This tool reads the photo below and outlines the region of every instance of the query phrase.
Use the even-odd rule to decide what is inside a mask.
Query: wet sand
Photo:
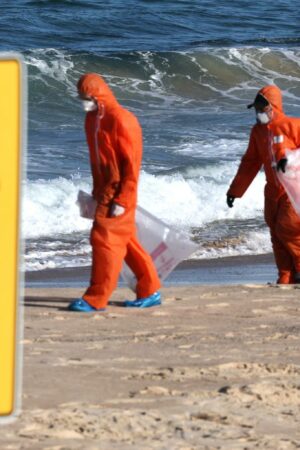
[[[227,284],[262,283],[272,282],[276,280],[276,269],[272,253],[271,254],[251,255],[235,256],[213,259],[191,260],[187,260],[178,265],[175,269],[164,282],[165,286],[200,284]],[[75,267],[71,268],[61,268],[36,271],[26,273],[26,286],[31,287],[85,287],[89,281],[90,271],[90,267]],[[119,287],[126,286],[120,277]]]
[[[104,313],[87,314],[67,312],[66,307],[70,299],[81,295],[83,289],[37,288],[26,288],[23,347],[24,351],[24,376],[21,414],[15,422],[1,427],[0,449],[41,449],[56,450],[79,449],[113,449],[215,450],[256,449],[285,450],[300,448],[300,289],[293,286],[281,287],[263,285],[217,286],[170,286],[163,289],[164,302],[162,306],[144,310],[133,310],[122,306],[123,299],[133,295],[126,289],[118,289],[113,296],[112,303]]]

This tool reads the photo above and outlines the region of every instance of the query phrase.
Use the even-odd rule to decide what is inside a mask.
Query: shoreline
[[[270,252],[270,254],[234,256],[214,259],[192,260],[186,260],[180,263],[167,278],[163,283],[165,286],[178,285],[206,285],[259,283],[264,284],[276,281],[276,268],[273,256]],[[83,287],[88,284],[90,275],[90,266],[83,267],[59,268],[25,272],[25,287],[51,287],[55,286],[74,287]],[[123,287],[126,285],[120,277],[118,287]]]

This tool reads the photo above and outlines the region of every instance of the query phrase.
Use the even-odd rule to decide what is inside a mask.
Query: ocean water
[[[191,258],[208,258],[235,255],[268,253],[271,249],[269,235],[263,219],[263,203],[264,173],[260,172],[242,199],[230,210],[226,207],[225,195],[247,145],[250,128],[254,123],[254,114],[245,107],[264,84],[275,83],[282,89],[286,114],[299,116],[300,86],[300,41],[299,32],[300,14],[291,1],[283,0],[254,3],[247,0],[214,2],[190,0],[162,1],[150,0],[106,1],[86,0],[17,0],[0,4],[0,51],[17,51],[22,54],[28,71],[28,129],[27,178],[24,182],[23,219],[22,228],[26,243],[25,266],[28,271],[90,264],[89,230],[92,222],[79,217],[75,202],[78,189],[89,191],[91,184],[88,155],[83,128],[84,114],[77,98],[76,82],[84,72],[98,72],[108,81],[120,103],[135,113],[142,124],[144,135],[144,156],[139,189],[139,204],[161,219],[189,234],[198,243],[199,249]]]

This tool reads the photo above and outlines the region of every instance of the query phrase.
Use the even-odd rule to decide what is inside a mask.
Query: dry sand
[[[242,286],[194,286],[163,289],[164,306],[143,310],[123,309],[121,300],[130,293],[125,289],[118,289],[113,298],[114,303],[104,313],[86,314],[67,312],[66,306],[70,298],[81,296],[79,289],[27,289],[25,302],[24,365],[22,412],[15,422],[1,427],[0,449],[39,449],[56,450],[79,449],[137,449],[185,450],[200,449],[259,449],[286,450],[300,448],[300,290],[293,286],[287,287],[246,285]]]

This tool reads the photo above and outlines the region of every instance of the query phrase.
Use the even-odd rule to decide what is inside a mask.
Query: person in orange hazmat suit
[[[287,162],[285,150],[294,150],[300,147],[300,119],[286,116],[283,111],[281,90],[275,85],[267,85],[258,92],[253,103],[247,106],[255,108],[257,123],[252,127],[248,148],[242,159],[236,175],[231,184],[227,193],[227,205],[232,208],[235,198],[241,198],[263,165],[266,177],[264,217],[267,224],[270,229],[271,239],[274,255],[278,271],[278,278],[277,283],[282,284],[300,283],[300,219],[289,200],[287,195],[277,176],[276,171],[284,172]]]
[[[104,310],[117,283],[124,259],[137,278],[136,300],[124,302],[126,307],[140,307],[144,308],[161,304],[161,297],[159,292],[160,282],[158,275],[151,257],[142,247],[137,238],[135,222],[135,214],[137,199],[138,180],[142,157],[142,131],[136,116],[120,105],[108,85],[98,74],[88,73],[80,78],[77,85],[79,95],[86,113],[85,128],[89,151],[93,185],[92,195],[97,202],[97,206],[91,234],[92,256],[92,265],[90,285],[82,297],[71,302],[69,306],[69,310],[90,312],[97,310]]]

